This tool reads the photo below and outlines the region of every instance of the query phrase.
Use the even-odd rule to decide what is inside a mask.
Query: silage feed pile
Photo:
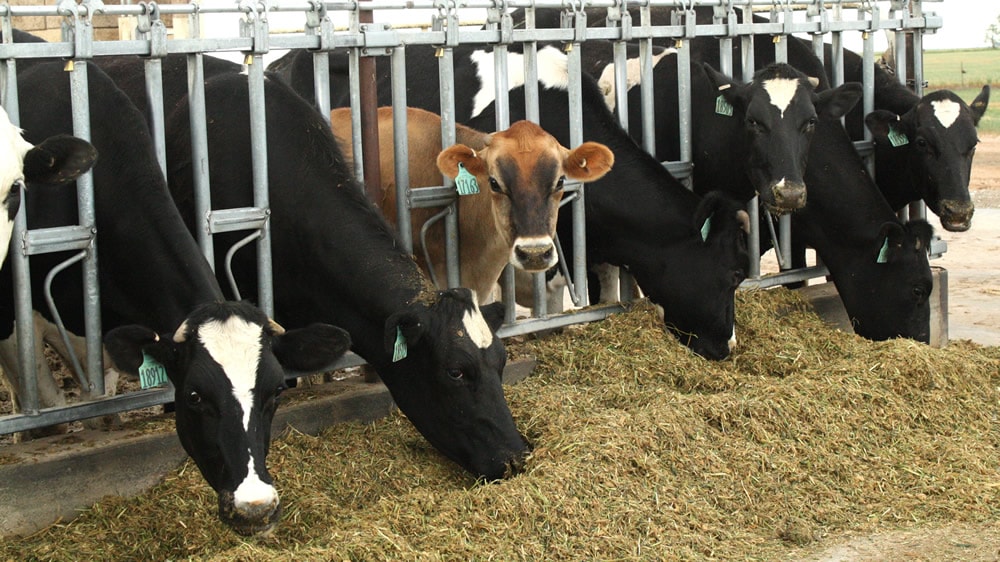
[[[285,505],[283,519],[270,537],[238,538],[215,519],[215,496],[190,462],[147,495],[132,499],[109,498],[70,523],[6,543],[0,551],[4,559],[427,560],[785,559],[839,535],[958,523],[985,524],[1000,517],[999,349],[957,341],[940,351],[909,341],[871,342],[827,328],[794,293],[781,289],[740,293],[737,305],[739,346],[731,360],[713,363],[692,355],[661,330],[650,306],[638,303],[631,312],[521,345],[540,362],[530,378],[506,390],[517,424],[536,447],[523,474],[500,483],[479,485],[434,451],[400,414],[369,425],[337,425],[318,437],[293,433],[275,441],[268,461]]]

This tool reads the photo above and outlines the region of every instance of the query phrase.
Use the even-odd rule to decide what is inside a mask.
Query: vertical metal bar
[[[585,188],[578,191],[579,196],[571,203],[571,209],[573,220],[573,251],[574,255],[573,266],[574,286],[576,290],[576,297],[579,302],[585,302],[588,295],[587,280],[585,212]],[[582,87],[581,82],[582,65],[580,53],[581,49],[580,44],[575,42],[568,53],[568,69],[570,80],[568,91],[570,146],[579,146],[583,141]]]
[[[349,55],[349,97],[352,110],[352,137],[354,168],[355,176],[363,186],[365,179],[365,169],[363,163],[363,157],[364,149],[362,141],[362,131],[360,114],[361,110],[360,81],[360,49],[355,48],[350,50]]]
[[[314,90],[317,107],[327,121],[329,121],[331,109],[330,94],[329,54],[326,52],[318,52],[313,54]]]
[[[196,221],[199,226],[196,232],[197,241],[208,263],[215,269],[214,248],[210,224],[211,200],[208,153],[206,104],[205,100],[203,55],[199,53],[187,56],[188,80],[189,119],[191,129],[193,182],[194,186],[194,205]]]
[[[912,48],[909,54],[912,62],[912,71],[913,91],[919,97],[923,97],[923,48],[922,44],[923,30],[922,28],[911,29]],[[927,216],[927,209],[923,199],[909,204],[909,218],[926,220]],[[916,7],[919,9],[919,2]]]
[[[395,170],[397,226],[401,243],[407,253],[413,253],[413,246],[409,198],[409,157],[407,113],[405,47],[399,47],[393,50],[391,57],[391,76],[394,142],[394,156]]]
[[[443,146],[449,146],[455,143],[456,112],[455,107],[454,76],[454,56],[453,49],[449,47],[439,50],[439,85],[441,110],[442,142]],[[457,200],[452,206],[452,211],[444,217],[445,237],[445,248],[447,279],[447,287],[460,287],[460,241],[458,235]],[[444,185],[452,185],[452,178],[444,178]]]
[[[538,82],[538,65],[537,42],[531,41],[523,43],[525,109],[525,118],[536,123],[540,122],[540,106]],[[531,275],[533,291],[532,317],[544,317],[549,313],[547,298],[546,273],[542,272]],[[503,279],[501,299],[508,304],[505,310],[505,322],[513,322],[515,318],[516,284],[514,268],[509,265],[504,268],[502,275]],[[526,27],[532,29],[535,25],[535,13],[534,8],[527,8],[525,12]]]
[[[653,44],[652,39],[644,39],[639,42],[641,71],[642,79],[639,84],[640,90],[642,129],[642,144],[645,150],[651,154],[656,154],[655,127],[655,115],[653,74],[654,70],[653,60]],[[660,64],[671,64],[667,61],[661,61]],[[673,62],[677,62],[676,55]]]
[[[627,64],[628,62],[626,48],[627,46],[625,41],[615,41],[613,44],[613,53],[616,113],[618,118],[619,124],[627,131],[629,127],[628,86],[628,82],[627,78],[628,72]]]
[[[102,355],[100,301],[97,256],[97,243],[94,239],[83,263],[83,301],[87,355],[87,371],[91,393],[99,395],[104,394],[103,364]],[[80,60],[70,73],[71,95],[74,135],[87,140],[91,138],[89,103],[88,65]],[[87,173],[77,179],[78,212],[79,224],[96,234],[96,220],[93,177],[91,173]]]
[[[264,84],[264,69],[263,56],[254,54],[247,68],[249,85],[250,123],[252,154],[254,205],[259,208],[269,210],[267,137]],[[265,220],[261,228],[261,237],[257,240],[258,276],[258,306],[269,316],[274,316],[273,285],[270,222]]]
[[[146,89],[150,121],[150,128],[157,159],[165,178],[167,173],[165,137],[165,119],[163,103],[162,59],[157,58],[151,58],[144,61]]]
[[[872,32],[863,32],[863,47],[862,54],[863,62],[862,67],[863,103],[863,115],[867,115],[874,111],[874,40]],[[872,178],[876,177],[874,161],[874,154],[869,154],[864,158],[865,166]],[[871,131],[866,127],[862,127],[865,141],[871,142],[873,138]]]
[[[693,159],[692,139],[693,135],[692,108],[691,92],[692,84],[690,72],[691,58],[691,44],[689,40],[678,41],[677,58],[678,70],[677,74],[678,80],[677,84],[679,105],[678,109],[679,113],[680,152],[679,156],[681,162],[690,163]],[[690,176],[683,179],[682,183],[689,189],[693,189],[693,181]]]

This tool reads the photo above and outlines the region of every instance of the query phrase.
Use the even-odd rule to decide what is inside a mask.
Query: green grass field
[[[985,84],[991,84],[992,103],[978,126],[981,133],[1000,134],[1000,95],[995,88],[1000,85],[1000,50],[988,49],[965,50],[924,51],[924,75],[929,84],[928,91],[945,88],[953,90],[968,103],[972,101]]]

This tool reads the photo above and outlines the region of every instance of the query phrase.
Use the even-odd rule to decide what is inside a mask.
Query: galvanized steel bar
[[[162,60],[157,58],[152,58],[144,61],[145,78],[148,107],[148,116],[150,120],[150,130],[157,159],[165,178],[167,171],[165,131],[165,119],[163,101]]]
[[[263,56],[254,53],[249,60],[250,64],[246,65],[249,84],[250,125],[254,205],[260,209],[269,210],[267,135],[264,83],[264,71]],[[258,282],[258,307],[270,316],[274,317],[273,283],[270,226],[270,221],[265,221],[259,228],[261,235],[257,242]]]
[[[201,158],[197,156],[208,154],[207,114],[204,87],[204,66],[202,54],[187,55],[189,124],[191,132],[193,185],[194,189],[194,214],[197,226],[195,237],[203,254],[211,267],[215,269],[214,246],[210,222],[211,210],[211,197],[209,173],[210,163],[207,158]]]
[[[409,155],[406,80],[405,47],[393,49],[391,57],[391,69],[394,145],[394,169],[396,188],[396,203],[397,227],[401,243],[407,253],[413,253],[413,245],[409,198]],[[429,268],[433,269],[433,264],[428,262]]]
[[[349,74],[349,99],[352,110],[351,116],[354,174],[359,183],[363,187],[365,180],[365,171],[363,163],[363,157],[364,149],[362,140],[361,113],[360,78],[360,49],[356,48],[350,50],[348,54]]]
[[[863,115],[869,115],[874,109],[874,39],[871,32],[864,32],[862,39],[863,43],[862,56],[862,86],[863,96],[862,101]],[[873,152],[869,150],[863,158],[866,168],[871,176],[875,178],[875,165]],[[870,147],[874,136],[867,127],[863,127],[864,141]]]
[[[443,47],[438,50],[438,61],[442,142],[442,146],[446,147],[455,144],[456,136],[455,131],[456,119],[454,83],[454,53],[452,47]],[[453,212],[447,214],[444,219],[445,234],[446,282],[448,287],[456,287],[461,285],[459,264],[460,248],[460,241],[458,235],[458,211],[456,200],[453,204]],[[444,185],[449,186],[453,185],[453,178],[443,177]]]

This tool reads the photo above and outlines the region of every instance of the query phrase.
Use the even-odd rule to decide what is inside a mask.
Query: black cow
[[[836,122],[820,122],[812,146],[806,177],[810,190],[810,201],[806,208],[792,215],[793,238],[799,246],[794,255],[804,255],[803,243],[813,247],[829,270],[856,333],[871,340],[905,337],[928,343],[930,335],[930,295],[933,282],[927,255],[933,228],[924,220],[915,220],[902,224],[875,186],[842,125]]]
[[[345,352],[350,342],[343,330],[324,324],[286,333],[272,325],[261,311],[246,303],[226,302],[214,275],[174,206],[153,153],[152,142],[143,118],[120,90],[97,68],[88,69],[92,143],[102,156],[93,169],[97,232],[96,249],[100,254],[101,313],[107,349],[118,369],[137,375],[144,353],[160,363],[176,387],[177,430],[179,439],[219,496],[219,517],[242,534],[269,529],[280,515],[280,503],[265,465],[275,401],[283,386],[284,368],[307,372],[329,364]],[[61,62],[26,64],[18,74],[21,125],[29,142],[72,131],[69,80]],[[29,229],[77,223],[77,200],[71,188],[57,194],[27,190],[25,207]],[[68,330],[83,334],[81,272],[78,264],[55,278],[53,293]],[[66,252],[33,256],[31,285],[36,302],[41,302],[43,277],[52,267],[68,257]],[[4,338],[11,336],[12,316],[10,265],[6,265],[0,279],[0,295],[9,300],[0,310]]]
[[[321,321],[341,325],[352,335],[353,349],[375,368],[403,412],[435,447],[475,476],[494,481],[520,468],[530,447],[517,430],[501,389],[501,375],[507,358],[502,341],[494,334],[503,318],[498,306],[480,308],[467,288],[435,292],[352,175],[325,119],[285,84],[268,76],[266,87],[270,213],[276,318],[291,328]],[[206,80],[210,174],[213,206],[220,209],[252,205],[252,179],[247,76],[225,72]],[[192,206],[192,157],[187,103],[185,99],[167,116],[168,176],[172,193],[190,229],[197,228]],[[254,250],[236,252],[232,269],[243,291],[253,294],[258,291]],[[217,235],[217,243],[228,247],[243,234]],[[127,75],[142,70],[123,63],[116,67]],[[144,97],[144,88],[130,94]]]
[[[596,81],[583,76],[584,138],[607,145],[615,153],[615,165],[603,179],[585,185],[588,260],[593,264],[608,263],[629,269],[646,295],[664,309],[666,327],[685,344],[702,356],[714,359],[727,358],[734,329],[734,291],[747,274],[748,262],[744,225],[748,219],[737,203],[721,196],[700,198],[687,190],[628,136],[608,109]],[[457,120],[478,130],[493,131],[496,127],[492,101],[493,79],[486,70],[493,53],[474,46],[461,46],[454,49],[456,91],[464,94],[456,100]],[[566,55],[552,46],[539,49],[541,125],[564,145],[569,144]],[[439,112],[436,60],[431,47],[407,46],[407,104]],[[347,81],[344,53],[333,53],[330,60],[332,100],[343,100],[343,86]],[[513,82],[510,93],[511,121],[524,118],[524,89]],[[387,61],[378,60],[379,103],[388,103],[390,92]],[[567,207],[558,222],[561,239],[570,241],[572,220]],[[701,230],[710,216],[709,227]],[[572,252],[566,243],[562,249]]]

